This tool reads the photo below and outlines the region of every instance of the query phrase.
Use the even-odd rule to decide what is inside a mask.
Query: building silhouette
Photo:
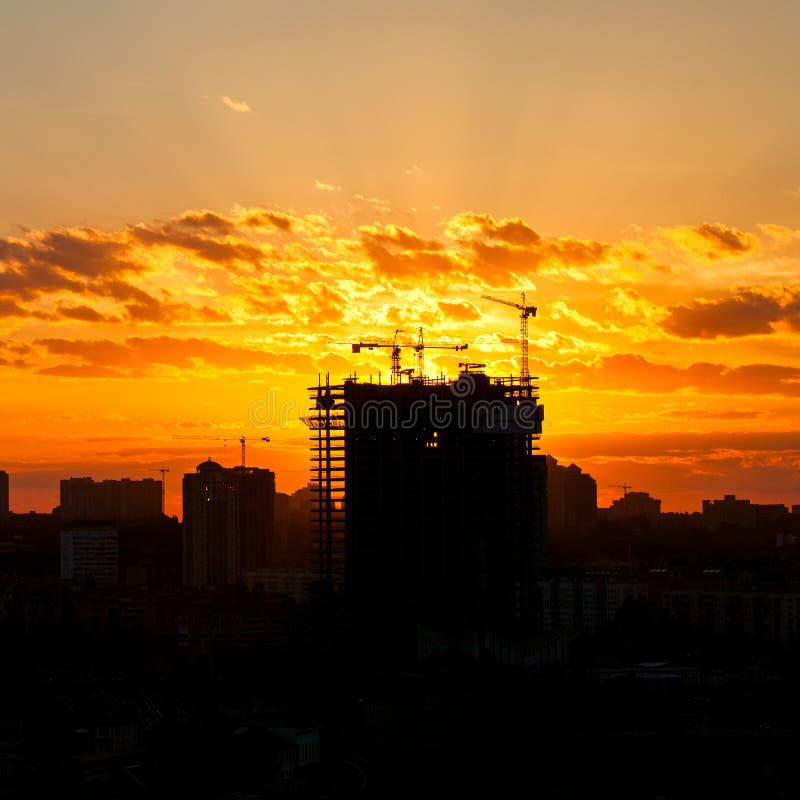
[[[6,471],[0,470],[0,516],[8,515],[10,506],[9,483],[9,476]]]
[[[589,527],[595,523],[597,518],[597,485],[595,479],[573,463],[566,467],[559,465],[557,459],[547,455],[547,495],[548,529],[553,530],[577,530]]]
[[[117,583],[119,575],[118,533],[112,522],[97,521],[76,523],[61,531],[60,536],[60,546],[61,578],[71,580],[80,580],[91,578],[100,583]]]
[[[624,496],[613,501],[608,515],[612,520],[624,521],[643,518],[655,523],[659,518],[662,500],[651,497],[648,492],[635,491],[627,492]]]
[[[732,494],[716,500],[703,500],[702,509],[704,526],[714,529],[723,526],[752,527],[776,522],[787,519],[789,511],[785,505],[779,504],[753,504],[750,500],[738,498]]]
[[[547,515],[545,457],[536,453],[535,441],[542,428],[543,408],[537,404],[536,387],[520,378],[490,378],[481,372],[463,372],[457,381],[419,378],[391,385],[349,379],[337,387],[327,383],[310,389],[316,407],[306,421],[312,432],[312,511],[319,578],[330,590],[342,590],[360,619],[384,625],[410,623],[437,629],[533,630],[537,613],[536,574],[544,559]]]
[[[275,474],[267,469],[238,467],[227,469],[210,459],[198,465],[195,473],[185,474],[183,480],[183,584],[198,587],[232,584],[241,580],[243,573],[265,569],[269,563],[275,527]]]
[[[60,508],[62,519],[67,522],[74,520],[109,520],[140,519],[160,516],[162,512],[162,482],[149,478],[141,480],[132,480],[128,478],[95,482],[90,476],[60,480]]]

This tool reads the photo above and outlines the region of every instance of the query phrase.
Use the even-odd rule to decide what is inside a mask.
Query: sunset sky
[[[800,503],[800,110],[798,99],[800,5],[789,2],[630,2],[384,3],[7,2],[0,4],[0,467],[12,474],[12,511],[49,510],[58,503],[58,479],[73,476],[155,478],[167,467],[167,512],[180,514],[180,476],[209,455],[229,467],[239,462],[238,436],[252,437],[247,463],[276,470],[279,491],[291,491],[308,482],[307,434],[297,415],[319,373],[387,376],[387,351],[350,353],[349,341],[423,327],[428,340],[469,343],[469,356],[501,375],[518,368],[515,311],[480,299],[483,293],[515,300],[524,288],[540,311],[531,324],[531,363],[547,413],[541,449],[596,476],[601,506],[620,494],[623,481],[663,499],[663,510],[698,510],[702,499],[732,492],[762,502]],[[463,354],[425,355],[430,370],[455,375]],[[252,424],[268,407],[284,411],[268,429]],[[230,437],[231,442],[176,440],[175,436]]]

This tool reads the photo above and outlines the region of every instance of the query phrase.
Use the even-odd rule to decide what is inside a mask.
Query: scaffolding
[[[331,385],[329,375],[323,384],[320,378],[317,386],[308,388],[313,405],[308,415],[302,418],[310,432],[311,454],[311,524],[315,571],[324,590],[339,593],[344,587],[345,501],[345,434],[344,385]]]

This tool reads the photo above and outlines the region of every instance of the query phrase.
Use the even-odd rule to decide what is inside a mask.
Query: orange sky
[[[58,479],[71,476],[158,478],[157,468],[168,467],[168,512],[179,513],[181,474],[209,455],[229,466],[239,462],[238,436],[253,437],[247,462],[276,470],[279,490],[292,491],[307,480],[306,434],[297,416],[317,373],[376,375],[389,369],[385,350],[353,356],[342,342],[424,326],[426,339],[469,343],[470,359],[488,362],[490,375],[516,370],[518,319],[512,310],[479,299],[486,293],[514,299],[525,288],[540,309],[531,326],[531,357],[547,412],[542,449],[595,475],[601,504],[609,504],[623,481],[663,499],[665,510],[699,509],[701,499],[733,492],[763,502],[800,503],[800,349],[800,114],[795,98],[797,9],[776,3],[747,9],[714,2],[645,9],[643,4],[538,3],[409,5],[403,15],[350,3],[282,8],[241,1],[220,12],[199,2],[188,17],[177,2],[126,9],[52,3],[13,5],[0,32],[0,98],[9,123],[0,129],[0,466],[12,474],[12,510],[50,510],[58,501]],[[427,366],[455,374],[459,355],[428,355]],[[232,443],[176,441],[178,435],[231,437]],[[265,406],[282,410],[270,428],[259,427]]]

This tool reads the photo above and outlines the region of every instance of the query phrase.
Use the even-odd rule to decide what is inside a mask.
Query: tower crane
[[[482,299],[485,299],[513,307],[520,311],[520,335],[521,357],[521,377],[523,383],[530,383],[530,374],[528,366],[528,318],[531,316],[536,317],[538,307],[526,304],[526,295],[524,291],[521,294],[522,303],[521,304],[487,295],[482,295]]]
[[[401,383],[404,373],[410,380],[414,372],[412,368],[402,369],[400,359],[403,346],[411,347],[415,351],[417,362],[417,377],[424,378],[424,349],[446,349],[461,351],[468,349],[468,343],[454,345],[439,343],[425,343],[423,330],[420,326],[417,342],[410,345],[404,345],[399,343],[399,334],[404,333],[403,329],[396,329],[393,341],[383,340],[351,342],[352,353],[359,353],[362,348],[370,350],[376,348],[391,348],[391,384]]]
[[[174,436],[173,439],[190,440],[223,441],[225,447],[230,438],[237,438],[241,445],[241,468],[244,469],[246,465],[245,458],[247,437],[243,436],[239,437],[185,436]],[[259,437],[261,441],[268,442],[270,441],[270,437]],[[252,441],[254,437],[250,437],[250,441]]]
[[[393,341],[375,341],[350,343],[352,348],[352,353],[360,353],[362,348],[370,350],[377,348],[391,348],[391,376],[390,380],[391,384],[401,383],[401,371],[400,360],[401,346],[399,343],[399,334],[405,332],[401,329],[396,329]]]
[[[611,485],[610,484],[611,488],[623,488],[623,497],[626,496],[629,489],[633,488],[632,486],[627,484],[628,483],[624,483],[620,485]]]
[[[165,509],[165,474],[171,471],[167,468],[157,468],[150,471],[156,471],[161,473],[162,479],[161,502],[161,511],[163,516]]]
[[[436,344],[427,344],[424,342],[423,329],[421,326],[418,333],[418,339],[416,344],[412,346],[416,353],[417,361],[417,371],[419,379],[424,377],[424,349],[447,349],[459,352],[468,349],[468,343],[463,343],[458,345]]]

